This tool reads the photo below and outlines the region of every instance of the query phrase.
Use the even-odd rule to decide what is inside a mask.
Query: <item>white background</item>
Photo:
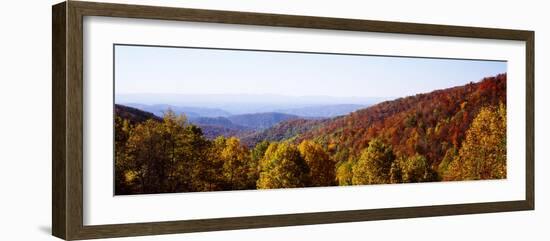
[[[1,193],[0,204],[0,240],[56,240],[49,235],[51,214],[51,31],[50,23],[52,1],[12,1],[3,5],[0,22],[2,31],[0,50],[0,99],[2,115],[0,119],[0,151],[1,155],[0,182]],[[549,55],[550,31],[545,22],[550,21],[543,1],[522,1],[511,3],[500,1],[458,1],[454,2],[434,1],[388,1],[367,3],[363,1],[299,1],[295,0],[273,1],[178,1],[179,6],[203,8],[356,18],[508,28],[529,29],[536,31],[536,124],[536,150],[543,150],[550,144],[547,140],[549,109],[543,103],[550,101],[548,96],[550,72],[543,67],[550,65]],[[468,240],[492,239],[511,240],[547,240],[549,236],[546,229],[550,220],[549,188],[550,178],[545,172],[550,169],[545,153],[538,151],[536,155],[536,211],[383,221],[217,232],[158,236],[155,240],[330,240],[342,239],[351,240],[379,239]],[[153,240],[151,236],[127,240]],[[169,0],[156,2],[173,2]]]

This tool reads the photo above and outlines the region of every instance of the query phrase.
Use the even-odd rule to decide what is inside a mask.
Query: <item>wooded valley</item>
[[[135,107],[115,104],[115,195],[258,189],[335,186],[342,185],[388,184],[447,181],[501,179],[506,178],[506,73],[461,86],[386,101],[336,117],[318,118],[276,113],[265,113],[253,116],[230,116],[222,118],[194,118],[191,122],[188,116],[166,111],[162,117]]]

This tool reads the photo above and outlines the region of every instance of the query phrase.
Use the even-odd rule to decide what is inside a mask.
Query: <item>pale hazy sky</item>
[[[115,50],[115,94],[144,93],[200,94],[272,94],[298,96],[373,97],[401,97],[478,81],[484,77],[506,72],[507,64],[502,61],[484,61],[393,57],[292,53],[182,48],[129,46],[116,45]]]

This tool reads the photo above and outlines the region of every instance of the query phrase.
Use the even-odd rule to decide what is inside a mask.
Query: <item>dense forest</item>
[[[387,101],[341,116],[322,119],[304,118],[288,115],[264,115],[257,117],[272,122],[270,126],[250,124],[249,118],[236,119],[243,131],[218,130],[209,126],[226,119],[205,119],[199,124],[190,122],[185,115],[177,115],[171,111],[164,112],[162,118],[143,110],[121,105],[115,105],[115,195],[134,194],[304,187],[468,180],[499,179],[506,178],[506,73],[474,83]]]

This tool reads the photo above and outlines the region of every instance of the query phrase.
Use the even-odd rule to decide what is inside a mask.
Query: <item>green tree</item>
[[[251,156],[252,160],[258,161],[262,159],[266,151],[270,144],[270,142],[264,140],[264,141],[257,143],[255,147],[251,150]]]
[[[482,108],[474,119],[470,127],[466,133],[466,137],[460,149],[457,157],[451,162],[444,178],[447,180],[470,180],[499,179],[506,178],[506,110],[504,105],[501,104],[497,107],[486,107]]]
[[[247,188],[250,189],[256,189],[256,183],[259,177],[260,170],[259,163],[262,158],[263,158],[266,151],[270,144],[270,142],[265,140],[257,144],[250,152],[250,156],[251,156],[248,169],[248,181]]]
[[[264,156],[260,161],[260,171],[259,178],[257,182],[257,188],[261,189],[288,188],[309,186],[309,172],[308,167],[304,160],[301,156],[298,148],[290,143],[284,142],[282,143],[271,143],[267,149]]]
[[[302,157],[303,157],[308,166],[310,171],[311,183],[312,186],[329,186],[334,185],[335,181],[335,166],[334,162],[330,159],[327,153],[323,150],[322,146],[317,143],[310,140],[304,140],[299,144],[298,148]]]
[[[373,184],[380,184],[389,183],[390,179],[390,171],[391,165],[395,158],[392,147],[383,143],[380,139],[375,138],[369,142],[368,148],[363,151],[359,159],[352,169],[353,175],[352,182],[354,185]]]

